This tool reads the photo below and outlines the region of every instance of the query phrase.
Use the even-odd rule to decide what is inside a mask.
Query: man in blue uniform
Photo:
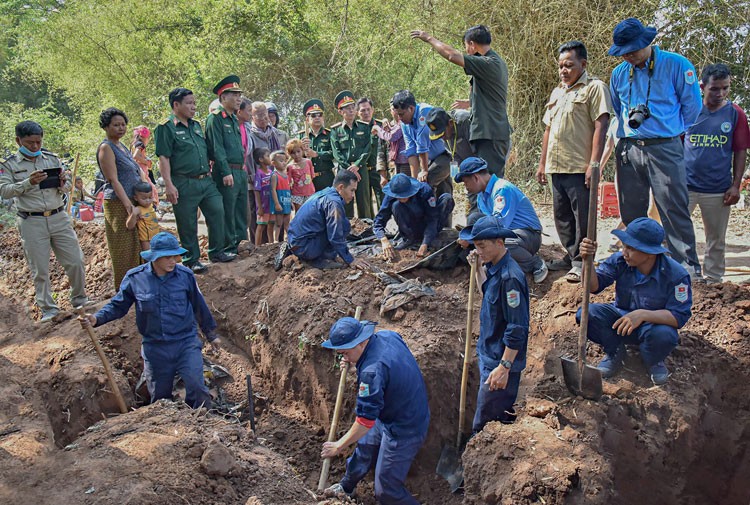
[[[152,238],[149,251],[142,251],[141,255],[148,263],[134,268],[127,272],[115,297],[96,313],[78,317],[82,326],[91,325],[96,327],[125,316],[135,302],[137,327],[142,336],[142,355],[144,359],[144,372],[152,402],[162,399],[172,399],[173,381],[176,374],[180,375],[186,387],[186,403],[195,409],[202,406],[210,407],[212,400],[203,378],[202,342],[198,336],[198,325],[214,349],[218,349],[220,338],[215,332],[217,325],[198,287],[193,273],[189,268],[176,263],[186,251],[172,234],[161,232]]]
[[[663,50],[651,44],[657,33],[656,28],[646,27],[636,18],[628,18],[617,25],[613,33],[613,43],[608,52],[611,56],[621,57],[623,61],[613,70],[610,82],[611,97],[615,115],[618,119],[616,155],[619,206],[623,222],[627,225],[636,218],[646,216],[649,205],[649,189],[653,192],[654,200],[664,227],[668,247],[674,259],[688,268],[697,279],[701,279],[701,268],[697,255],[693,225],[688,210],[688,199],[683,145],[681,136],[697,119],[702,107],[700,89],[694,66],[684,56]]]
[[[464,182],[468,194],[476,194],[478,210],[485,215],[493,215],[499,218],[501,225],[515,232],[515,237],[507,240],[506,245],[512,256],[524,272],[533,274],[534,283],[541,283],[548,276],[548,267],[538,254],[541,243],[542,226],[531,202],[521,190],[508,181],[488,172],[487,164],[482,158],[470,157],[462,162],[455,177],[457,183]],[[472,216],[467,220],[471,222]]]
[[[429,184],[417,180],[404,174],[397,174],[392,179],[383,189],[385,196],[383,203],[374,221],[373,230],[375,234],[381,241],[384,257],[390,259],[394,258],[394,247],[385,235],[385,227],[392,216],[396,220],[402,240],[396,245],[395,249],[404,249],[421,244],[416,255],[421,256],[427,255],[428,248],[435,240],[442,229],[447,225],[454,206],[452,195],[446,193],[437,198]]]
[[[348,249],[346,238],[352,228],[345,214],[345,205],[353,200],[357,189],[358,180],[356,173],[342,169],[335,177],[332,188],[327,188],[314,194],[297,212],[288,229],[288,242],[283,242],[275,259],[275,269],[280,271],[284,257],[294,254],[300,259],[309,263],[316,268],[325,269],[342,268],[347,266],[360,267],[365,262],[353,258]],[[335,260],[340,256],[344,263]]]
[[[480,381],[476,411],[473,422],[473,432],[478,433],[489,421],[513,422],[515,418],[513,406],[516,400],[522,371],[525,367],[530,315],[528,288],[524,274],[505,246],[505,241],[515,237],[514,232],[502,226],[500,219],[494,216],[483,216],[470,228],[466,228],[459,233],[462,239],[474,244],[477,250],[470,252],[468,259],[472,262],[481,261],[484,266],[477,269],[477,284],[482,287],[483,298],[480,315],[480,334],[476,349],[479,359]]]
[[[687,270],[667,255],[668,250],[661,246],[664,236],[664,229],[654,220],[647,218],[637,218],[630,223],[625,230],[612,230],[623,244],[623,251],[616,253],[599,265],[590,283],[590,291],[597,294],[615,282],[615,304],[591,304],[589,309],[588,338],[601,345],[607,355],[598,366],[605,378],[611,377],[619,371],[626,355],[625,344],[638,345],[642,359],[648,370],[652,381],[657,385],[665,384],[669,374],[663,361],[679,343],[678,331],[691,317],[692,296],[690,276]],[[596,243],[587,238],[582,240],[581,251],[583,256],[596,254]],[[576,317],[580,323],[580,308]]]
[[[328,488],[325,494],[334,496],[344,493],[352,497],[358,482],[375,466],[375,497],[380,505],[416,505],[420,503],[405,489],[404,482],[411,464],[426,436],[430,417],[425,384],[417,362],[399,333],[387,330],[375,331],[376,323],[345,317],[338,320],[330,330],[329,337],[321,346],[339,351],[347,363],[355,363],[359,382],[356,409],[356,420],[346,434],[337,441],[324,443],[321,456],[327,459],[342,454],[347,447],[357,444],[354,454],[347,460],[346,473],[341,482]]]

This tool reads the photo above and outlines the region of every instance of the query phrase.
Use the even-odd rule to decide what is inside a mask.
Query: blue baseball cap
[[[665,235],[663,227],[655,220],[646,217],[642,217],[634,220],[623,230],[616,229],[611,232],[619,238],[622,243],[631,247],[641,252],[649,254],[658,254],[670,252],[662,246]]]
[[[329,339],[322,343],[322,347],[330,349],[343,350],[351,349],[360,343],[369,338],[374,334],[376,323],[364,320],[360,321],[352,317],[343,317],[336,322],[331,328],[329,335]]]
[[[628,53],[642,49],[650,45],[654,39],[657,33],[657,29],[653,27],[646,27],[637,18],[627,18],[619,23],[615,28],[613,34],[613,44],[608,51],[608,54],[612,56],[621,56]]]
[[[481,158],[475,157],[470,157],[463,160],[460,165],[458,173],[455,175],[454,179],[456,183],[460,183],[463,177],[467,175],[473,174],[479,172],[483,170],[488,170],[488,166],[486,161]]]
[[[475,224],[460,231],[459,238],[471,243],[476,240],[485,240],[501,238],[503,239],[510,238],[516,238],[517,236],[513,231],[506,228],[501,224],[499,219],[495,216],[483,216],[477,220]]]
[[[407,175],[399,173],[392,178],[391,181],[382,188],[383,193],[394,198],[409,198],[415,195],[419,191],[420,185],[419,181]]]
[[[181,247],[175,236],[167,232],[160,232],[153,237],[150,242],[150,250],[141,252],[140,254],[143,259],[150,262],[162,257],[169,256],[181,255],[187,252],[187,250]]]

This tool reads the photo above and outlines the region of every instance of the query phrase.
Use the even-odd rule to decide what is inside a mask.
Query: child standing
[[[137,227],[142,252],[150,250],[150,240],[161,231],[153,204],[152,187],[148,182],[140,181],[134,185],[134,194],[133,199],[135,204],[131,213],[126,222],[126,227],[131,230]]]
[[[258,246],[267,242],[270,243],[274,242],[273,235],[274,219],[271,213],[271,180],[273,168],[270,156],[271,153],[269,149],[262,147],[254,149],[252,154],[257,168],[254,177],[254,184],[253,191],[256,207],[256,222],[257,226],[255,236],[255,245]]]
[[[286,237],[290,220],[291,208],[291,193],[289,177],[287,171],[287,156],[284,151],[278,150],[271,153],[271,160],[274,167],[274,171],[271,177],[271,195],[273,203],[271,206],[271,212],[275,217],[274,241],[279,242],[281,230],[283,229]]]
[[[72,213],[75,218],[79,218],[80,208],[82,206],[87,206],[93,208],[95,197],[88,192],[84,187],[82,178],[77,176],[75,179],[75,185],[71,193],[72,209]],[[90,200],[86,200],[87,196]]]
[[[289,164],[288,168],[291,179],[291,199],[295,212],[315,193],[315,188],[312,181],[315,176],[313,164],[310,159],[304,158],[305,147],[303,143],[300,139],[293,139],[288,142],[286,146],[286,152],[292,159],[292,163]]]

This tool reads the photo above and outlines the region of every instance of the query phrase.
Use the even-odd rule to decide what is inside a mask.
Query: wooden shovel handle
[[[77,176],[77,171],[79,163],[80,153],[77,153],[75,159],[74,166],[72,174],[72,179],[71,184],[72,184],[70,192],[68,196],[68,203],[66,211],[69,215],[72,207],[72,199],[73,193],[76,189],[75,184],[75,180]]]
[[[335,441],[343,401],[343,397],[346,384],[346,378],[349,368],[349,363],[341,361],[341,371],[336,401],[327,442],[331,442]],[[327,482],[331,464],[331,458],[324,458],[318,485],[318,491],[324,490]],[[355,319],[360,320],[362,311],[362,307],[357,305],[355,313]]]
[[[586,352],[588,321],[589,317],[590,284],[593,271],[594,254],[586,257],[583,265],[582,280],[583,291],[582,298],[582,305],[580,322],[578,344],[579,391],[583,390],[582,385],[584,369],[586,365]],[[587,238],[596,242],[597,228],[598,190],[600,175],[600,169],[597,167],[591,167],[589,213],[587,227]]]
[[[471,263],[469,289],[468,298],[465,343],[463,366],[461,382],[459,412],[458,433],[457,435],[456,448],[460,449],[461,440],[465,424],[465,414],[469,364],[470,360],[469,354],[471,347],[473,328],[473,312],[476,281],[476,266],[479,259]]]

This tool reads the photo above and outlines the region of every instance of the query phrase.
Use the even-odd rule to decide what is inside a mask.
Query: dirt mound
[[[422,502],[432,505],[487,503],[665,503],[747,503],[750,430],[747,323],[750,318],[750,293],[734,285],[696,286],[693,318],[681,332],[682,343],[667,363],[673,374],[666,387],[652,387],[635,352],[630,354],[624,374],[606,385],[606,396],[598,403],[570,397],[561,379],[558,356],[573,353],[577,329],[572,315],[580,302],[580,287],[560,280],[558,274],[533,289],[529,354],[514,425],[491,424],[469,443],[465,455],[466,495],[451,495],[447,484],[434,473],[441,446],[455,440],[468,282],[466,266],[445,273],[419,269],[409,274],[435,291],[380,316],[386,286],[376,274],[348,270],[321,272],[293,262],[277,274],[271,268],[276,246],[268,245],[242,252],[238,262],[212,265],[198,280],[225,338],[223,350],[214,359],[230,371],[233,378],[222,383],[227,399],[237,403],[247,398],[246,375],[250,376],[256,394],[257,440],[246,429],[211,416],[162,403],[94,424],[116,408],[95,353],[75,321],[64,313],[56,326],[40,327],[16,312],[14,302],[30,304],[34,298],[18,247],[3,248],[0,293],[12,297],[0,306],[0,393],[0,462],[6,487],[0,489],[0,501],[26,494],[43,504],[43,491],[53,489],[73,503],[108,502],[110,488],[145,503],[210,503],[222,496],[222,503],[316,503],[304,489],[315,489],[320,469],[319,451],[328,431],[340,370],[335,354],[320,347],[333,321],[363,306],[363,317],[402,334],[418,360],[427,384],[431,413],[430,432],[406,483]],[[97,330],[128,402],[134,406],[133,388],[141,370],[140,343],[132,312],[125,318]],[[99,258],[87,267],[103,276],[89,285],[104,299],[111,291],[102,230],[88,225],[79,231],[87,258]],[[354,375],[350,375],[340,434],[352,423],[355,398]],[[387,274],[415,262],[414,252],[405,251],[397,264],[373,263]],[[475,363],[470,368],[468,414],[473,413],[478,376]],[[359,489],[361,503],[374,505],[371,479]],[[343,476],[343,457],[334,461],[330,482]],[[100,470],[101,475],[74,474],[76,467]],[[593,298],[595,302],[612,299],[611,290]],[[670,482],[669,487],[644,486],[642,482]],[[589,360],[598,360],[600,353],[591,346]],[[165,451],[166,464],[157,457]]]

